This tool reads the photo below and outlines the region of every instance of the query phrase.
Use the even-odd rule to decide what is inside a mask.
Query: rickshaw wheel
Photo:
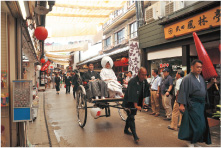
[[[77,90],[76,93],[76,104],[77,114],[79,126],[83,128],[85,126],[87,118],[87,106],[86,93],[85,88],[81,85],[80,85]]]
[[[127,117],[127,114],[125,110],[123,109],[118,109],[119,116],[120,116],[123,121],[126,121]],[[119,104],[121,103],[117,102],[116,101],[117,105],[121,105]]]

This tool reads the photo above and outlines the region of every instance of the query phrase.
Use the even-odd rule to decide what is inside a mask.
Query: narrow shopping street
[[[31,0],[3,1],[1,3],[1,94],[1,147],[188,147],[221,147],[220,135],[221,119],[220,79],[221,71],[220,57],[221,53],[220,31],[221,25],[221,1],[204,1],[194,0],[190,1],[164,0],[157,1],[153,0]]]
[[[88,109],[88,113],[86,125],[83,129],[78,125],[78,121],[76,113],[76,100],[74,99],[71,90],[71,94],[65,94],[64,86],[61,90],[60,95],[56,94],[55,89],[47,89],[46,92],[38,92],[42,98],[45,93],[45,103],[47,119],[51,141],[53,147],[121,147],[186,147],[185,141],[182,141],[177,138],[179,132],[166,129],[170,122],[168,121],[164,121],[163,118],[164,112],[160,112],[162,113],[160,117],[156,117],[149,115],[150,111],[148,112],[138,112],[138,115],[136,117],[136,129],[140,140],[139,144],[135,144],[132,137],[124,134],[123,131],[125,123],[120,117],[117,109],[111,107],[111,117],[103,117],[96,119],[93,118],[90,113],[90,109]],[[44,146],[48,147],[49,146],[46,128],[45,127],[43,115],[41,108],[39,110],[38,118],[32,123],[29,123],[29,139],[30,143],[34,146]],[[219,142],[218,131],[215,137],[212,133],[213,144],[208,146],[219,146]],[[200,144],[205,147],[208,145]],[[42,105],[43,109],[43,103],[39,103]],[[220,128],[215,128],[218,130]]]

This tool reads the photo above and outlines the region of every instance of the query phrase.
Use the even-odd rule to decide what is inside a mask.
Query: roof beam
[[[62,7],[67,8],[78,9],[82,9],[97,10],[116,10],[122,8],[122,6],[118,7],[111,7],[97,6],[84,6],[76,5],[62,4],[55,4],[55,7]]]
[[[108,15],[88,15],[74,14],[68,14],[54,13],[50,13],[46,15],[48,16],[52,16],[67,17],[83,17],[98,18],[107,18],[110,16]]]

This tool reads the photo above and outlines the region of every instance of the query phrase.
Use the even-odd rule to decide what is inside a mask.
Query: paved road
[[[50,132],[52,139],[52,143],[55,143],[62,147],[72,146],[73,147],[186,147],[186,142],[178,139],[178,132],[166,129],[170,122],[168,121],[164,121],[162,116],[158,117],[155,117],[146,112],[138,112],[138,115],[136,117],[136,123],[137,133],[140,139],[139,144],[135,144],[133,140],[132,136],[128,136],[123,133],[125,122],[121,120],[116,108],[111,108],[111,117],[106,118],[106,117],[95,119],[90,115],[90,109],[88,109],[88,116],[86,126],[83,128],[79,127],[77,120],[76,109],[76,103],[74,99],[72,94],[65,94],[65,89],[63,88],[58,96],[53,88],[46,91],[46,109]]]

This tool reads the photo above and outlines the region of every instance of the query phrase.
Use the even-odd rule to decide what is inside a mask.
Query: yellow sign
[[[164,29],[165,39],[169,39],[187,34],[191,33],[195,31],[204,30],[209,28],[212,27],[220,26],[221,23],[220,18],[220,13],[221,7],[219,6],[217,7],[212,9],[205,12],[199,14],[195,16],[188,19],[183,20],[170,25],[166,25]]]

